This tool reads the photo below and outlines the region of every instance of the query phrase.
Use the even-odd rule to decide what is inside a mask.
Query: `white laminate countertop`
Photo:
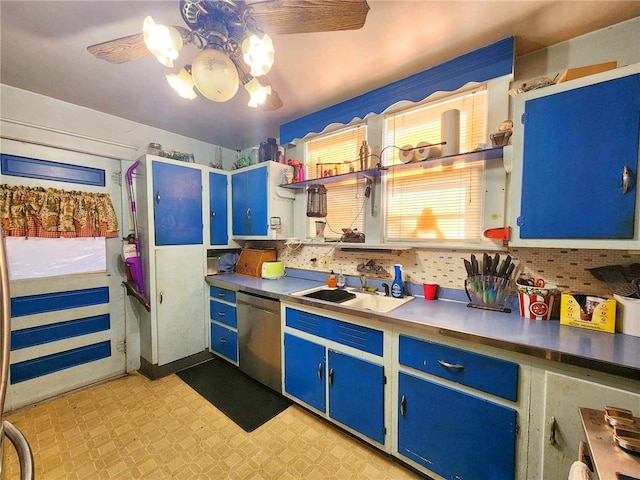
[[[531,320],[521,317],[518,312],[506,313],[469,308],[462,302],[443,300],[425,301],[423,297],[418,297],[387,314],[375,313],[338,304],[291,295],[295,292],[321,286],[323,282],[287,276],[277,279],[265,279],[236,274],[225,274],[205,277],[209,284],[275,298],[293,303],[321,307],[326,310],[353,315],[362,315],[402,326],[421,329],[447,337],[461,339],[558,362],[592,369],[631,379],[640,380],[640,338],[619,333],[614,334],[561,325],[558,320]]]

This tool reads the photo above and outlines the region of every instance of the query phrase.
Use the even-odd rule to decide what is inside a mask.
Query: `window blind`
[[[306,178],[311,179],[339,175],[360,169],[358,163],[360,146],[365,139],[367,131],[366,126],[357,126],[329,134],[320,136],[305,142],[305,157],[308,170]],[[350,228],[364,233],[364,180],[351,178],[334,182],[324,185],[327,189],[327,219],[317,218],[308,218],[308,235],[312,238],[316,237],[315,221],[326,220],[327,226],[324,233],[325,239],[339,239],[342,234],[342,228]]]
[[[466,164],[463,159],[451,165],[431,168],[428,160],[402,169],[393,170],[387,175],[385,183],[385,241],[453,242],[462,243],[475,243],[481,238],[484,188],[484,164],[480,162]],[[468,152],[474,150],[478,144],[484,142],[486,137],[486,93],[483,87],[423,106],[387,116],[385,123],[386,133],[385,146],[393,145],[400,148],[409,145],[415,146],[422,141],[437,143],[441,142],[440,121],[442,113],[451,109],[460,109],[460,152]],[[389,166],[403,163],[398,154],[398,148],[386,148],[384,162]]]

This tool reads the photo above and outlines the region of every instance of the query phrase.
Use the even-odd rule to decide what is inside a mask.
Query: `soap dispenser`
[[[340,289],[344,289],[345,287],[345,278],[341,270],[338,276],[337,283],[337,288]]]
[[[391,296],[395,298],[403,298],[404,294],[404,288],[405,290],[404,282],[402,276],[402,264],[395,264],[394,267],[395,272],[395,276],[393,282],[391,286]]]

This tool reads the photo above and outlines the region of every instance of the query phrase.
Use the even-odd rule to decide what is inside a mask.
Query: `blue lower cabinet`
[[[384,444],[385,429],[384,424],[384,386],[385,380],[383,366],[330,349],[328,352],[329,412],[330,417],[379,443]]]
[[[237,332],[216,323],[211,323],[211,340],[210,345],[213,352],[222,355],[235,362],[237,362],[238,356],[238,351]]]
[[[517,422],[517,411],[495,403],[400,371],[399,376],[398,403],[398,453],[448,479],[501,480],[512,480],[515,476],[515,449]]]
[[[284,335],[284,388],[287,393],[320,411],[325,413],[325,346],[288,334]]]

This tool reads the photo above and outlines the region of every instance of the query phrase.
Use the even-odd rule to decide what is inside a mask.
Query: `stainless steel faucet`
[[[366,277],[364,274],[360,276],[361,288],[361,292],[365,292],[366,291],[367,283]]]

